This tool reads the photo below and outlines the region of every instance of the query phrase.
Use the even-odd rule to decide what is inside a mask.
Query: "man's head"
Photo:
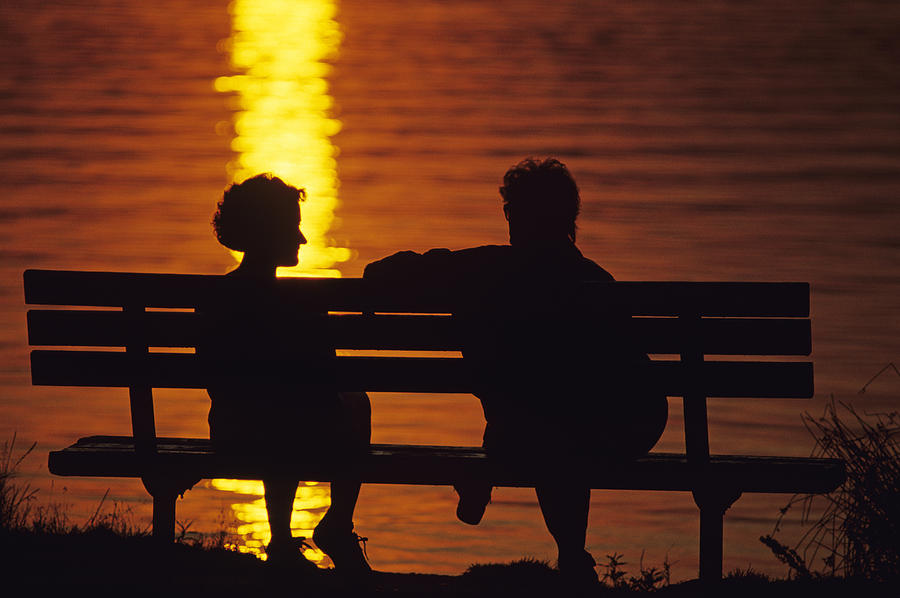
[[[504,214],[509,224],[510,244],[519,246],[534,245],[556,245],[566,242],[574,243],[576,235],[576,220],[580,210],[580,199],[577,185],[565,165],[552,157],[540,161],[528,158],[509,169],[504,176],[500,192],[503,202]]]
[[[293,266],[297,264],[297,252],[300,245],[307,242],[299,229],[300,219],[299,202],[306,198],[305,190],[294,187],[269,174],[260,174],[244,181],[230,186],[225,192],[213,219],[213,226],[218,241],[228,248],[268,260],[279,266]]]

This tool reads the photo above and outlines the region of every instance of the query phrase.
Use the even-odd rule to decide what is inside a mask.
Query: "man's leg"
[[[458,502],[456,511],[456,515],[459,520],[470,525],[478,525],[483,517],[487,504],[491,502],[492,485],[485,482],[468,480],[463,482],[457,482],[453,486],[458,495]]]
[[[590,500],[590,488],[561,481],[560,483],[541,483],[535,489],[546,526],[556,542],[558,549],[558,565],[561,573],[575,580],[587,582],[596,581],[595,562],[585,548]]]
[[[483,517],[486,507],[490,503],[493,487],[488,481],[467,479],[457,481],[453,486],[458,496],[456,515],[459,520],[470,525],[478,525]],[[487,449],[494,435],[493,428],[488,422],[485,427],[482,446]]]

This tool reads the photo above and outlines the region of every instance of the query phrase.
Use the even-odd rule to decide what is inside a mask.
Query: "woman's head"
[[[226,247],[259,258],[270,260],[277,266],[292,266],[297,264],[297,253],[299,246],[307,241],[299,231],[300,217],[299,202],[305,199],[305,191],[288,185],[280,179],[269,174],[259,174],[240,183],[232,184],[224,193],[212,221],[217,240]]]

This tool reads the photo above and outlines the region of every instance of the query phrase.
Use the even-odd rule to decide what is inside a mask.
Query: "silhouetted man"
[[[612,275],[580,253],[575,244],[580,198],[576,183],[563,163],[553,158],[540,161],[526,159],[507,171],[500,189],[503,212],[509,227],[510,245],[477,247],[455,251],[437,248],[420,255],[406,250],[368,265],[363,277],[452,298],[458,307],[453,314],[466,331],[463,352],[476,382],[475,394],[481,399],[486,421],[484,444],[492,461],[500,468],[521,471],[537,480],[536,492],[545,522],[558,546],[558,569],[572,581],[596,582],[595,562],[585,548],[591,477],[611,463],[619,463],[648,452],[660,437],[667,418],[666,397],[649,391],[631,371],[648,357],[633,349],[623,326],[627,319],[584,302],[580,294],[584,281],[613,281]],[[468,524],[479,524],[492,490],[482,483],[461,480],[456,489],[459,494],[458,517]]]

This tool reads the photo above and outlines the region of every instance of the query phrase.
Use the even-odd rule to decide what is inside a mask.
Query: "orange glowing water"
[[[882,364],[900,359],[898,327],[900,195],[900,88],[894,75],[900,8],[880,2],[614,3],[503,1],[245,2],[161,0],[152,4],[101,2],[0,7],[0,142],[7,184],[0,210],[0,437],[36,441],[43,455],[84,435],[129,432],[128,402],[123,390],[31,387],[20,274],[26,267],[223,274],[236,263],[215,241],[208,222],[225,185],[257,170],[272,171],[309,190],[302,226],[311,243],[300,250],[303,275],[358,276],[367,262],[401,249],[454,248],[506,241],[496,189],[504,169],[525,155],[555,154],[570,164],[585,202],[578,237],[583,252],[623,280],[801,280],[811,282],[817,398],[810,402],[775,401],[711,403],[712,449],[719,452],[807,455],[812,445],[799,414],[818,411],[830,395],[849,399]],[[460,573],[469,563],[555,555],[530,491],[499,490],[482,526],[472,529],[455,521],[452,489],[364,486],[355,520],[376,569]],[[676,579],[696,574],[697,516],[689,494],[595,492],[587,546],[599,557],[616,551],[657,566],[668,553]],[[374,441],[478,445],[483,421],[474,397],[375,394]],[[178,518],[194,532],[233,528],[251,551],[266,540],[257,486],[205,480],[179,502]],[[138,480],[51,479],[41,458],[26,462],[23,474],[46,498],[69,503],[75,520],[88,517],[105,491],[146,522],[149,502]],[[769,532],[785,497],[744,496],[726,519],[726,566],[780,573],[782,569],[755,538]],[[159,434],[205,436],[208,399],[204,392],[157,391]],[[328,503],[324,486],[302,486],[294,524],[306,534]],[[866,410],[897,409],[899,383],[883,377],[856,404]],[[681,450],[680,406],[673,400],[671,423],[658,449]]]

